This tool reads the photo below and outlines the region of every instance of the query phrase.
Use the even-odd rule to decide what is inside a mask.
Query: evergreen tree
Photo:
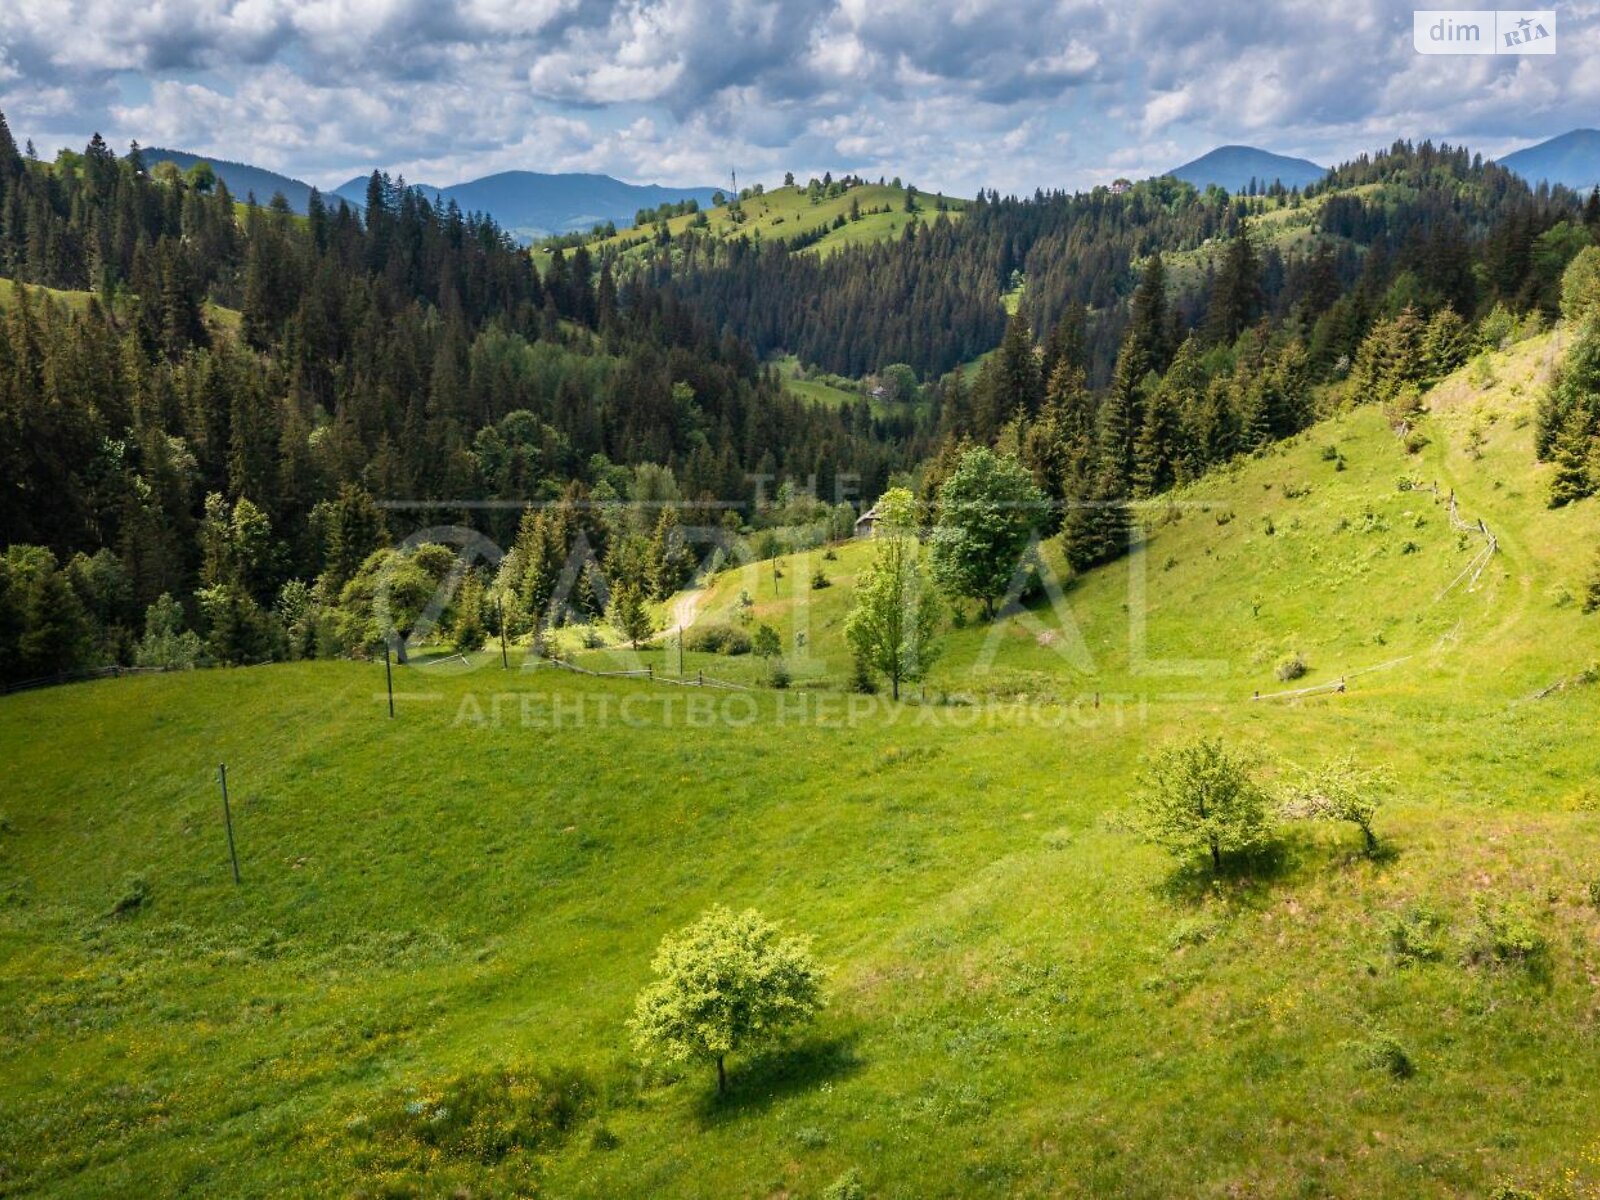
[[[1206,312],[1206,331],[1208,339],[1215,344],[1230,345],[1260,314],[1264,302],[1261,265],[1247,224],[1241,221],[1236,225],[1212,284]]]
[[[1131,303],[1129,335],[1150,371],[1161,373],[1166,370],[1170,357],[1168,340],[1170,332],[1166,293],[1166,274],[1161,255],[1157,250],[1147,261]]]

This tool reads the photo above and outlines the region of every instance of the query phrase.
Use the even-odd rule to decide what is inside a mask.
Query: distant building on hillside
[[[869,539],[875,536],[877,524],[881,519],[881,514],[876,503],[856,519],[854,527],[856,539]]]
[[[1110,190],[1113,195],[1120,195],[1129,191],[1133,185],[1127,178],[1117,178],[1110,186]]]

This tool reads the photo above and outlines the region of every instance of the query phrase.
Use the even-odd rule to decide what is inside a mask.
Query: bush
[[[1446,946],[1446,924],[1441,916],[1427,906],[1415,906],[1404,913],[1390,913],[1383,926],[1390,950],[1399,966],[1408,966],[1425,962],[1436,962],[1444,957]]]
[[[1475,900],[1476,925],[1467,939],[1466,959],[1470,962],[1483,965],[1534,967],[1540,964],[1548,953],[1548,940],[1526,912],[1503,903],[1492,903],[1481,896]]]
[[[866,1192],[864,1184],[858,1170],[850,1168],[839,1176],[822,1191],[822,1200],[865,1200]]]
[[[690,651],[702,653],[712,653],[731,656],[749,653],[753,645],[751,636],[743,630],[726,624],[710,623],[693,627],[684,634],[684,648]]]
[[[826,1147],[830,1140],[826,1131],[815,1126],[803,1126],[795,1131],[794,1138],[799,1145],[807,1149],[820,1149]]]
[[[820,568],[814,572],[811,582],[811,586],[812,590],[820,590],[825,589],[831,586],[831,581]]]
[[[774,658],[772,662],[769,675],[769,681],[772,687],[781,690],[789,688],[792,679],[791,674],[782,658]]]
[[[1352,755],[1345,755],[1311,771],[1296,770],[1283,790],[1283,815],[1292,819],[1346,821],[1357,825],[1363,835],[1367,852],[1371,853],[1378,848],[1373,823],[1377,810],[1395,785],[1393,773],[1385,766],[1366,768]]]
[[[1275,668],[1275,674],[1277,679],[1284,682],[1288,682],[1300,679],[1308,673],[1309,666],[1304,657],[1296,651],[1280,659]]]
[[[345,1127],[366,1140],[378,1159],[393,1169],[425,1169],[436,1159],[473,1161],[487,1165],[499,1163],[515,1154],[549,1148],[562,1139],[585,1111],[593,1091],[584,1078],[573,1072],[534,1072],[512,1067],[466,1074],[422,1089],[409,1089],[388,1099],[374,1117],[359,1116]]]
[[[121,916],[138,911],[146,905],[150,897],[151,891],[149,883],[142,876],[130,875],[125,877],[120,888],[118,897],[111,907],[109,916]]]
[[[1359,1061],[1368,1068],[1381,1071],[1396,1079],[1406,1079],[1415,1074],[1415,1064],[1398,1039],[1386,1031],[1374,1030],[1367,1039],[1353,1044]]]

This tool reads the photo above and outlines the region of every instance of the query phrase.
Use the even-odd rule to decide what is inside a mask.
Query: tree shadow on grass
[[[1214,870],[1210,858],[1196,859],[1182,864],[1157,885],[1159,892],[1171,903],[1195,906],[1220,898],[1245,908],[1264,907],[1273,889],[1294,884],[1308,877],[1322,857],[1314,840],[1300,831],[1286,830],[1252,854],[1224,856],[1219,870]]]
[[[721,1094],[711,1089],[699,1104],[699,1116],[709,1125],[761,1112],[779,1100],[855,1074],[865,1065],[857,1051],[858,1035],[851,1033],[833,1037],[808,1039],[768,1050],[746,1059],[729,1060],[729,1091]]]
[[[1186,862],[1158,883],[1157,890],[1169,903],[1198,906],[1221,898],[1241,908],[1263,908],[1275,889],[1295,886],[1327,872],[1361,866],[1384,871],[1400,858],[1400,849],[1392,840],[1383,840],[1371,851],[1341,842],[1332,844],[1311,827],[1290,825],[1282,828],[1272,841],[1251,855],[1224,856],[1220,871],[1213,871],[1209,858]]]

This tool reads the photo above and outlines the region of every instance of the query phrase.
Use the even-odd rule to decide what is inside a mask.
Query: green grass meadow
[[[853,1170],[871,1197],[1487,1197],[1504,1183],[1547,1197],[1600,1195],[1600,688],[1580,681],[1600,653],[1600,621],[1575,603],[1600,538],[1596,501],[1548,511],[1528,420],[1559,332],[1497,354],[1490,387],[1456,376],[1436,390],[1421,453],[1409,455],[1375,410],[1350,412],[1151,509],[1145,550],[989,627],[965,613],[932,676],[902,703],[849,695],[839,632],[868,543],[727,571],[704,589],[696,621],[739,621],[741,590],[784,637],[795,685],[738,692],[579,676],[515,655],[397,671],[398,717],[387,718],[381,665],[323,662],[113,680],[0,698],[0,752],[10,768],[0,800],[0,1194],[64,1196],[463,1195],[817,1197]],[[710,1069],[668,1070],[640,1061],[624,1029],[659,939],[715,903],[754,907],[806,934],[832,972],[829,1009],[785,1049],[730,1059],[732,1092],[719,1100]],[[1376,822],[1382,852],[1369,858],[1351,827],[1286,824],[1271,855],[1214,880],[1177,866],[1135,834],[1130,801],[1144,755],[1175,738],[1212,731],[1260,754],[1263,777],[1343,751],[1394,767],[1399,786]],[[1449,523],[1434,484],[1501,539],[1475,589],[1446,589],[1475,551]],[[1525,964],[1486,955],[1483,909],[1536,929],[1548,947]],[[587,652],[581,662],[677,673],[676,647],[665,637],[654,650]],[[765,668],[753,659],[686,654],[685,667],[756,686]],[[233,885],[215,775],[227,762],[243,884]],[[1348,691],[1254,702],[1252,696],[1344,677]],[[1277,683],[1272,667],[1293,650],[1312,667],[1303,681]]]

